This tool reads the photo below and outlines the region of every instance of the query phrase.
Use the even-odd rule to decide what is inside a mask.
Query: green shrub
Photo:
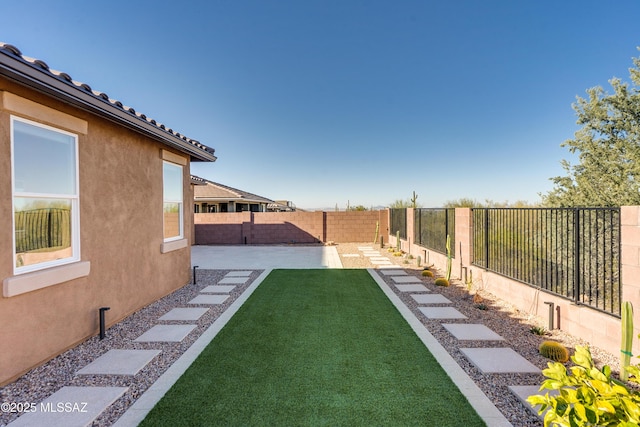
[[[557,390],[560,394],[552,396],[548,394],[531,396],[526,400],[534,407],[539,407],[539,414],[544,413],[544,425],[575,426],[637,426],[640,419],[640,390],[630,390],[622,383],[611,378],[611,371],[609,366],[604,366],[601,371],[595,367],[588,347],[577,346],[575,353],[570,359],[577,365],[570,368],[570,373],[564,365],[558,362],[548,362],[548,368],[543,370],[543,374],[547,379],[543,381],[540,390]],[[637,365],[628,367],[627,370],[632,377],[630,381],[638,383],[640,370]]]
[[[432,277],[435,275],[429,270],[423,270],[421,274],[422,274],[423,277]]]
[[[540,344],[539,350],[540,354],[549,359],[562,363],[566,363],[569,359],[569,352],[566,347],[559,343],[554,341],[545,341]]]
[[[541,335],[546,335],[547,332],[545,328],[543,327],[538,326],[534,326],[529,329],[529,331],[533,334],[538,335],[543,336]]]
[[[445,278],[442,277],[435,280],[435,285],[440,286],[446,287],[449,286],[449,281]]]

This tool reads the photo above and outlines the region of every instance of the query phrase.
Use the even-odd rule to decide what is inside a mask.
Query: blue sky
[[[593,85],[609,88],[608,80],[615,76],[628,82],[632,57],[640,56],[640,4],[637,0],[595,1],[590,0],[536,1],[507,0],[395,1],[334,0],[122,1],[1,1],[0,41],[17,46],[24,55],[34,57],[186,135],[216,149],[218,162],[192,165],[195,175],[273,199],[287,199],[304,208],[386,205],[398,199],[408,199],[415,190],[423,207],[434,207],[464,197],[480,200],[535,202],[553,186],[549,178],[564,174],[559,161],[572,158],[560,144],[578,130],[572,103]]]

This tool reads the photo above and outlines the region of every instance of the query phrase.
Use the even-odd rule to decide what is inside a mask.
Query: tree
[[[640,58],[633,58],[634,67],[629,69],[632,82],[631,86],[615,77],[609,81],[613,89],[613,94],[608,94],[600,86],[587,90],[588,99],[578,97],[573,107],[578,117],[577,123],[583,127],[574,134],[574,139],[567,140],[561,145],[578,154],[579,163],[574,165],[563,159],[561,165],[568,175],[551,178],[555,185],[549,193],[542,196],[544,205],[559,207],[640,205]]]

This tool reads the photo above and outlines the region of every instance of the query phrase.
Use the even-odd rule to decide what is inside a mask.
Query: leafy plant
[[[549,359],[562,363],[566,363],[569,359],[569,352],[566,347],[559,343],[555,341],[545,341],[540,344],[539,350],[540,354]]]
[[[487,305],[483,303],[480,303],[475,305],[475,308],[485,311],[488,310],[488,306]]]
[[[449,280],[448,280],[445,278],[442,277],[435,280],[435,285],[437,286],[441,286],[446,287],[450,285]]]
[[[570,373],[562,363],[556,362],[549,362],[548,367],[541,372],[547,378],[542,384],[540,390],[557,390],[559,395],[551,395],[547,392],[543,395],[532,395],[526,400],[534,407],[539,407],[539,415],[544,413],[544,427],[552,425],[565,427],[581,426],[638,426],[640,422],[640,391],[636,390],[631,391],[623,384],[611,378],[611,370],[609,366],[604,366],[601,371],[595,367],[588,347],[577,346],[575,353],[570,359],[576,364],[570,368]],[[632,377],[631,381],[638,383],[640,371],[637,365],[626,368]]]
[[[530,332],[535,335],[541,335],[539,336],[546,335],[547,332],[545,328],[543,327],[538,326],[534,326],[530,328],[529,331]]]

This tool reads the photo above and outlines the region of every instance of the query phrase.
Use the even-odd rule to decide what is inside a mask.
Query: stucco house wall
[[[106,323],[110,326],[139,309],[187,284],[190,279],[190,248],[193,230],[190,172],[190,155],[112,121],[67,104],[6,78],[0,72],[0,277],[4,291],[0,299],[0,341],[4,350],[0,353],[0,386],[11,381],[28,370],[99,332],[98,309],[107,306]],[[13,248],[11,148],[10,115],[27,119],[77,134],[78,145],[80,235],[80,262],[22,274],[15,274]],[[163,233],[163,159],[183,165],[184,239],[165,243]]]

